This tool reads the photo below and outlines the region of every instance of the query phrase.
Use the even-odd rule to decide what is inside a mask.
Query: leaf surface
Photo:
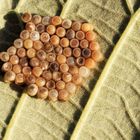
[[[75,96],[71,97],[70,101],[65,103],[55,102],[57,103],[46,102],[39,100],[34,99],[29,97],[25,94],[21,97],[20,101],[13,116],[4,139],[13,139],[15,140],[20,138],[21,140],[25,138],[25,135],[27,140],[32,139],[38,138],[38,140],[47,139],[51,140],[52,139],[69,139],[78,120],[86,102],[90,94],[91,89],[93,88],[94,84],[98,77],[98,75],[96,72],[94,79],[92,73],[92,79],[86,81],[85,87],[79,89]],[[126,10],[126,3],[119,2],[115,5],[110,5],[112,1],[108,0],[106,4],[106,8],[104,2],[100,0],[97,4],[92,0],[88,0],[84,9],[84,2],[81,1],[69,0],[64,7],[61,16],[64,18],[78,19],[82,19],[87,20],[95,25],[95,29],[98,35],[98,38],[101,44],[101,46],[107,59],[115,43],[119,37],[121,33],[123,28],[122,26],[126,25],[130,15],[129,14],[128,10]],[[42,11],[38,11],[36,7],[39,5],[34,5],[30,9],[27,4],[21,2],[16,8],[18,12],[23,12],[27,10],[34,12],[42,13]],[[52,12],[48,13],[49,10],[45,11],[44,9],[44,14],[54,15],[56,14]],[[105,13],[105,15],[100,17],[99,21],[98,18],[101,13]],[[117,18],[113,15],[117,10]],[[86,12],[89,6],[91,11]],[[110,18],[114,18],[110,20]],[[46,1],[41,1],[44,2]],[[31,130],[33,131],[28,131]]]
[[[140,80],[140,37],[139,39],[140,34],[139,29],[140,31],[140,8],[132,18],[125,31],[121,37],[110,57],[96,85],[88,102],[81,116],[74,132],[71,139],[74,140],[79,140],[103,139],[107,140],[111,139],[126,140],[133,140],[140,139]]]
[[[95,72],[91,74],[91,79],[85,81],[84,87],[80,88],[75,96],[71,97],[70,101],[65,103],[56,102],[56,103],[49,102],[43,101],[29,97],[25,94],[22,95],[19,101],[15,111],[9,124],[5,135],[4,140],[29,140],[36,139],[40,140],[47,139],[51,140],[58,139],[58,140],[65,139],[69,139],[71,136],[83,109],[89,97],[90,93],[94,86],[101,72]],[[15,9],[16,12],[21,13],[27,11],[43,15],[59,15],[64,4],[64,8],[62,11],[61,15],[63,18],[80,19],[85,20],[91,22],[95,26],[95,30],[98,36],[98,40],[100,43],[104,54],[106,58],[104,62],[101,64],[100,69],[102,72],[103,67],[112,51],[114,46],[120,37],[128,22],[131,16],[129,8],[127,6],[127,2],[123,0],[105,0],[107,1],[101,0],[87,0],[86,2],[81,0],[68,0],[65,5],[65,0],[41,0],[43,1],[33,0],[35,1],[20,0],[17,5]],[[18,24],[22,27],[21,23]],[[19,16],[16,14],[17,18]]]
[[[11,11],[14,6],[14,4],[12,0],[3,0],[1,1],[0,10],[0,51],[3,51],[7,49],[12,43],[15,38],[18,37],[18,34],[22,27],[22,26],[19,25],[18,15],[14,13],[16,12]],[[15,107],[17,104],[20,96],[22,92],[22,89],[14,85],[11,85],[3,83],[2,80],[1,76],[0,77],[0,139],[2,138],[5,132],[7,125],[8,125],[15,108]],[[3,75],[4,74],[0,72],[0,75]],[[16,0],[15,3],[17,2]],[[1,62],[0,65],[1,67]],[[14,21],[13,19],[14,17]],[[14,27],[14,31],[13,29]]]
[[[126,2],[128,6],[129,10],[131,13],[131,14],[135,14],[134,13],[140,6],[140,1],[138,0],[126,0]]]
[[[23,25],[21,21],[20,20],[20,16],[18,12],[17,14],[18,9],[15,10],[16,5],[18,4],[17,8],[18,6],[19,8],[22,2],[24,4],[25,1],[11,0],[3,0],[1,1],[0,10],[0,51],[4,51],[12,44],[15,39],[19,37],[19,34],[23,27]],[[2,138],[5,133],[7,127],[12,116],[16,106],[18,102],[23,91],[21,90],[23,89],[18,86],[6,84],[2,82],[2,78],[0,76],[0,139]],[[54,10],[49,12],[52,13],[54,15],[56,14],[57,10],[63,8],[59,5],[57,4],[60,3],[60,2],[54,1],[52,5],[55,5]],[[30,3],[30,7],[32,7],[32,2],[34,2],[33,4],[34,6],[35,1],[33,1]],[[26,9],[26,5],[25,7],[24,5],[25,11],[29,9],[29,5]],[[65,1],[61,0],[61,4],[62,3],[64,2]],[[3,75],[3,73],[0,73],[0,75]],[[30,12],[36,12],[34,11],[30,10],[32,11]],[[48,2],[47,0],[46,4]],[[34,10],[33,7],[32,9]],[[0,65],[1,67],[1,63]],[[51,1],[50,2],[51,4]],[[43,6],[43,3],[42,4]],[[41,11],[40,12],[41,14]],[[47,12],[46,13],[47,15]]]
[[[5,131],[5,129],[9,123],[9,121],[14,111],[14,109],[19,99],[20,94],[21,90],[18,91],[20,92],[18,92],[13,89],[14,87],[11,88],[9,85],[10,84],[6,84],[2,82],[0,82],[0,138],[2,137]]]
[[[94,30],[97,34],[97,39],[100,44],[102,51],[105,57],[105,59],[100,66],[100,73],[98,70],[98,72],[94,74],[94,79],[92,75],[91,78],[92,79],[88,79],[86,84],[85,85],[86,91],[87,89],[90,93],[93,88],[106,62],[112,51],[114,46],[120,37],[127,24],[129,20],[131,15],[127,6],[127,5],[126,1],[122,0],[106,0],[108,1],[100,0],[87,0],[86,3],[82,0],[74,1],[76,0],[69,0],[65,5],[61,14],[61,15],[63,18],[67,18],[74,19],[72,20],[78,19],[90,22],[91,23],[94,25]]]
[[[64,2],[64,0],[40,0],[42,1],[38,0],[30,0],[32,1],[24,0],[20,0],[18,4],[15,9],[17,12],[21,13],[26,11],[36,14],[44,15],[48,15],[52,16],[55,15],[59,15],[62,9]]]

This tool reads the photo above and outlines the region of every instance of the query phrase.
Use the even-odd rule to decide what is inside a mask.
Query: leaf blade
[[[48,15],[52,16],[55,15],[59,15],[60,12],[64,3],[62,0],[57,0],[51,1],[53,0],[46,0],[48,1],[44,0],[40,1],[36,0],[32,1],[22,0],[20,0],[18,4],[15,9],[17,12],[21,13],[26,11],[36,14],[36,13],[42,15]],[[49,8],[52,7],[54,8]]]
[[[1,111],[0,116],[0,137],[3,137],[3,134],[9,122],[9,117],[10,119],[12,112],[13,114],[13,110],[17,103],[20,95],[20,93],[11,89],[9,85],[10,84],[6,84],[2,82],[0,82],[0,88],[1,86],[0,93],[0,113]],[[5,104],[6,102],[6,106]]]
[[[134,15],[118,43],[117,44],[105,67],[98,81],[86,106],[77,125],[75,130],[71,138],[73,140],[75,140],[84,137],[83,135],[82,137],[82,132],[84,132],[83,128],[86,129],[85,124],[87,120],[87,123],[89,119],[88,117],[92,115],[93,118],[96,117],[96,119],[103,113],[100,111],[101,107],[107,111],[109,108],[113,110],[115,107],[111,105],[110,104],[107,110],[106,106],[107,107],[106,103],[104,104],[105,103],[102,104],[100,100],[100,94],[106,94],[106,98],[107,97],[107,93],[105,92],[103,92],[102,88],[105,87],[110,88],[111,91],[112,89],[114,93],[119,94],[120,97],[121,95],[121,99],[124,104],[125,108],[123,108],[120,104],[122,103],[121,102],[117,104],[119,106],[124,109],[126,108],[130,122],[134,125],[130,125],[132,126],[132,128],[128,127],[132,132],[127,136],[122,132],[121,127],[122,126],[116,126],[117,128],[120,132],[120,134],[123,138],[124,139],[133,139],[134,132],[135,133],[140,131],[139,123],[138,122],[140,118],[138,117],[137,122],[135,119],[135,115],[131,115],[133,114],[129,111],[129,108],[128,103],[125,103],[126,97],[125,98],[126,95],[125,94],[123,95],[119,93],[115,90],[115,92],[113,87],[114,85],[114,81],[111,83],[109,83],[111,79],[109,79],[112,71],[111,70],[114,64],[114,60],[115,62],[119,60],[117,57],[121,54],[118,54],[123,50],[124,50],[122,54],[124,58],[125,57],[131,53],[127,49],[127,47],[125,50],[123,45],[126,45],[125,41],[127,42],[130,36],[136,29],[140,28],[140,24],[138,25],[137,26],[137,22],[140,23],[139,19],[140,15],[140,8],[135,15]],[[95,137],[97,136],[100,140],[101,136],[102,135],[98,135],[99,133],[96,135],[97,130],[98,132],[98,128],[97,123],[95,123],[96,120],[93,119],[92,125],[93,125],[94,122],[95,124],[96,127],[92,129],[93,126],[89,126],[88,130],[90,129],[94,130],[95,134],[93,134],[94,138]],[[134,92],[133,90],[132,90],[134,94],[136,97],[135,93],[140,94],[140,92],[139,90]],[[123,79],[126,83],[128,82],[129,88],[130,86],[133,84]],[[125,71],[123,74],[126,76],[124,76],[125,78],[128,76]],[[137,63],[140,58],[137,54]],[[118,88],[122,83],[117,83]],[[138,84],[137,87],[132,87],[137,89],[140,85],[137,83]],[[118,68],[119,65],[113,69],[114,72],[116,68]],[[138,35],[139,35],[138,31],[134,33]],[[90,133],[88,138],[92,137],[92,136]],[[95,111],[91,110],[94,106]],[[125,56],[123,55],[124,51],[126,53]],[[124,71],[122,68],[119,72]],[[106,118],[102,118],[102,120],[106,120]],[[104,125],[102,122],[102,126],[104,129]],[[121,139],[121,137],[118,137],[117,139]],[[140,113],[137,113],[137,116],[140,116],[138,114]],[[108,130],[107,134],[109,134],[110,135]],[[134,69],[131,69],[131,73],[132,71]],[[117,77],[119,76],[115,76],[119,79],[121,79]],[[118,136],[112,138],[114,139]],[[133,42],[129,42],[130,44]],[[130,79],[135,81],[134,79]],[[127,89],[128,87],[126,87],[126,91]],[[118,115],[116,114],[114,113],[114,115]],[[116,121],[117,123],[117,119],[116,117]],[[122,118],[125,119],[126,122],[126,118]],[[133,133],[133,129],[135,130]],[[128,53],[126,52],[127,50],[128,52]],[[139,75],[140,76],[138,73],[137,76]],[[109,84],[110,86],[110,87],[108,86]],[[120,122],[122,121],[120,120],[119,120]],[[137,28],[135,27],[138,26]],[[138,48],[139,49],[140,51],[140,48]],[[115,74],[116,75],[117,71]],[[137,102],[139,101],[138,99]],[[135,101],[131,102],[132,103]],[[120,112],[115,112],[118,113]],[[110,128],[105,128],[108,129]]]
[[[137,0],[126,0],[129,10],[131,14],[134,14],[137,9],[139,8],[140,4],[140,2]]]
[[[36,100],[32,99],[26,95],[26,100],[24,97],[25,95],[23,95],[20,101],[21,102],[26,104],[24,104],[25,106],[24,107],[20,107],[20,111],[19,116],[13,117],[15,119],[16,123],[13,125],[11,127],[7,132],[6,134],[7,136],[9,132],[10,136],[15,140],[15,139],[19,139],[19,136],[22,140],[27,134],[27,139],[31,139],[36,138],[37,134],[33,134],[35,133],[34,129],[31,133],[34,135],[28,134],[27,130],[32,130],[28,128],[29,129],[25,130],[20,128],[25,125],[25,126],[29,125],[31,123],[40,133],[40,128],[42,133],[42,134],[38,136],[40,140],[41,139],[47,139],[45,138],[52,139],[57,139],[56,134],[61,133],[58,136],[59,139],[69,138],[77,122],[76,122],[79,118],[84,106],[85,105],[89,95],[89,93],[86,95],[82,92],[81,95],[78,94],[74,97],[66,104],[61,105],[61,103],[53,103],[44,104],[46,103],[38,100]],[[96,26],[97,33],[98,31],[101,37],[102,35],[102,40],[99,41],[101,42],[105,42],[100,46],[102,46],[104,53],[109,53],[108,49],[113,48],[113,45],[118,41],[111,41],[113,40],[112,36],[114,37],[117,33],[118,30],[119,32],[119,27],[124,23],[123,19],[129,19],[129,14],[125,11],[126,9],[122,6],[123,4],[119,7],[119,11],[121,11],[119,14],[122,12],[123,14],[120,15],[121,22],[117,19],[113,18],[117,21],[115,28],[115,30],[111,24],[111,29],[108,23],[104,22],[104,20],[107,21],[107,19],[101,20],[96,23],[103,23],[98,26]],[[32,119],[31,115],[34,113],[34,109],[32,108],[28,110],[24,109],[27,108],[31,105],[32,106],[36,109],[39,109],[36,107],[38,104],[42,104],[40,108],[43,114],[47,115],[47,118],[50,118],[54,120],[45,121],[43,118],[39,120],[39,124],[34,125],[37,118],[36,119],[32,121],[33,120],[28,120],[29,118]],[[77,15],[77,13],[70,18],[78,18],[80,19],[85,16],[81,8],[85,5],[83,4],[80,8],[78,14],[82,13],[82,15]],[[32,9],[29,8],[25,6],[25,9],[24,8],[20,10],[20,7],[19,9],[17,8],[19,12],[23,12],[26,8],[27,11],[27,9],[32,12],[36,12],[37,14],[37,10],[36,7]],[[95,16],[91,17],[89,18],[92,23],[94,23],[93,22],[92,18],[98,17],[98,14],[95,13]],[[57,9],[48,15],[51,15],[56,14]],[[97,30],[104,24],[104,29],[100,31],[101,30]],[[101,10],[100,14],[101,13],[103,13],[104,9],[103,9],[96,4]],[[86,87],[87,90],[90,91],[93,86],[92,84],[92,87]],[[98,4],[102,4],[102,0],[98,0]],[[107,37],[103,37],[106,35],[102,33],[105,31],[107,33]],[[90,15],[90,13],[89,12],[86,16],[87,16],[86,21]],[[61,121],[57,121],[57,118],[58,117]],[[46,14],[44,10],[42,15]],[[48,124],[43,124],[44,122],[48,122]],[[75,114],[79,117],[75,118]],[[111,34],[110,33],[111,31],[115,33]],[[68,109],[67,111],[65,108],[66,106]],[[39,13],[42,13],[40,9]],[[64,17],[69,17],[69,15],[68,15]],[[105,55],[109,57],[109,54]],[[37,112],[33,115],[35,116],[36,113],[37,116]],[[48,116],[50,112],[51,116]],[[40,123],[44,125],[42,127]],[[55,129],[56,133],[55,135],[54,132]],[[56,114],[57,117],[53,116],[56,116],[53,114]],[[56,126],[61,126],[61,128]],[[55,123],[52,121],[55,120]],[[63,126],[61,123],[63,123],[64,122]],[[105,44],[105,48],[104,46],[103,44]],[[58,110],[58,106],[60,107]],[[48,109],[47,111],[44,109]],[[72,108],[72,111],[68,111],[71,110]],[[53,135],[49,134],[52,133]],[[17,114],[16,111],[15,114]],[[84,92],[85,88],[83,91]],[[24,116],[26,117],[21,117]],[[14,126],[17,125],[19,126]],[[26,125],[25,124],[26,121]]]
[[[6,128],[14,111],[16,105],[17,105],[19,97],[20,97],[20,92],[22,92],[22,89],[14,86],[8,85],[10,84],[3,83],[1,76],[0,79],[0,116],[0,140],[3,137],[6,130]],[[13,5],[14,2],[11,0],[4,0],[6,1],[1,1],[0,12],[0,51],[2,51],[6,50],[13,40],[14,39],[15,39],[17,32],[21,27],[17,28],[17,24],[15,27],[15,25],[18,21],[17,15],[12,11]],[[11,17],[11,16],[11,14],[14,19],[14,22]],[[15,88],[17,88],[17,91],[15,91]],[[12,30],[13,28],[17,30]],[[2,75],[1,71],[0,74]],[[9,94],[10,93],[12,94]]]
[[[28,134],[26,139],[32,139],[37,137],[37,133],[36,132],[40,133],[40,129],[42,130],[42,134],[38,135],[38,139],[56,139],[56,133],[59,139],[69,139],[77,122],[84,107],[89,97],[89,92],[93,88],[93,84],[91,84],[91,87],[89,86],[86,87],[70,99],[70,101],[65,103],[46,103],[39,100],[32,99],[26,95],[27,97],[28,98],[24,98],[25,95],[22,96],[20,102],[25,102],[24,106],[19,109],[21,109],[20,113],[17,113],[17,118],[15,117],[11,118],[16,120],[15,124],[12,123],[11,126],[5,135],[6,139],[10,139],[9,138],[8,136],[10,132],[10,137],[14,139],[15,140],[20,138],[18,137],[22,137],[19,139],[24,139],[23,135],[24,133]],[[129,19],[129,14],[125,11],[124,4],[121,4],[119,7],[120,15],[121,16],[119,16],[121,20],[116,19],[114,16],[114,20],[117,21],[115,28],[116,31],[113,30],[113,25],[112,21],[108,24],[111,24],[111,30],[114,34],[110,34],[110,27],[107,25],[103,23],[98,26],[96,26],[96,29],[100,29],[102,25],[103,24],[104,24],[104,28],[101,32],[100,37],[101,35],[105,36],[104,31],[107,33],[107,39],[106,37],[101,39],[100,42],[104,41],[101,45],[104,53],[108,52],[108,49],[112,47],[115,42],[111,40],[113,40],[112,35],[115,36],[119,30],[120,25],[123,23],[123,19]],[[75,19],[75,18],[79,19],[82,19],[80,14],[80,17],[79,15],[81,12],[84,17],[86,16],[86,20],[88,17],[93,24],[93,22],[92,18],[95,17],[97,18],[99,16],[97,12],[90,17],[90,13],[87,13],[87,15],[84,15],[86,9],[82,12],[82,9],[84,4],[83,2],[81,7],[80,5],[79,8],[78,14],[76,13],[70,18]],[[66,7],[67,7],[67,5],[71,7],[77,7],[77,3],[73,3],[76,1],[68,1],[64,7],[64,12],[66,12],[66,16],[60,15],[65,18],[70,16],[68,15],[71,14],[70,10],[67,16],[68,11]],[[90,9],[94,9],[95,6],[98,11],[100,11],[100,15],[104,10],[103,6],[97,6],[100,5],[98,4],[103,5],[102,1],[98,1],[99,3],[95,5],[96,4],[91,4],[92,8]],[[36,117],[39,113],[39,108],[41,113],[39,116],[39,119],[37,124],[34,122],[38,119],[33,117],[33,121],[31,121],[32,117],[31,117],[33,113]],[[29,124],[37,130],[32,132],[28,131],[32,128],[26,128]],[[113,14],[108,13],[108,9],[105,8],[106,12],[106,13],[109,17]],[[87,83],[91,83],[95,82],[96,82],[96,80],[92,78],[94,80],[91,82],[88,79]],[[43,118],[41,114],[45,115],[47,119],[46,122]],[[90,0],[86,2],[90,5],[93,1]],[[34,8],[30,10],[35,13],[36,9],[36,7],[34,10]],[[106,20],[102,15],[103,21],[107,22],[107,18]],[[19,12],[25,11],[24,10],[24,9],[19,10]],[[37,107],[37,105],[39,105],[42,107]],[[42,120],[44,120],[43,123],[42,125]],[[70,3],[74,5],[72,5],[68,4]],[[92,13],[94,13],[95,12],[93,10]],[[10,124],[13,121],[11,120]],[[27,11],[28,7],[26,7]],[[99,23],[101,20],[97,22]],[[28,110],[24,109],[28,108]],[[52,13],[49,14],[52,15]],[[28,107],[31,106],[31,108]],[[78,5],[80,4],[79,2]],[[91,77],[93,76],[92,74]]]
[[[0,51],[4,51],[12,44],[15,39],[19,37],[19,33],[21,30],[23,26],[21,21],[20,20],[19,15],[14,8],[15,8],[17,4],[21,3],[21,1],[16,0],[4,0],[6,1],[2,1],[0,7]],[[0,139],[4,136],[7,126],[16,106],[17,105],[22,92],[23,92],[21,88],[13,85],[11,86],[2,82],[2,78],[0,78],[0,88],[1,86],[0,95],[0,103],[3,104],[0,108]],[[3,74],[1,73],[0,73],[1,75]],[[11,95],[13,94],[14,96]],[[57,7],[57,4],[56,5]]]

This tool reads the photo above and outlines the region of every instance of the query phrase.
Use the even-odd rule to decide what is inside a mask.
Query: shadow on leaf
[[[20,33],[23,28],[23,25],[20,19],[20,15],[17,13],[13,11],[10,12],[5,15],[4,16],[4,20],[6,21],[5,24],[4,29],[3,27],[0,31],[0,53],[1,51],[5,51],[11,46],[12,46],[15,39],[18,38]],[[19,92],[19,88],[16,85],[16,88],[14,84],[14,87],[12,83],[11,85],[11,88],[16,91]],[[0,75],[3,75],[3,73],[4,72],[0,71]],[[0,67],[2,65],[1,61],[0,63]],[[0,81],[2,81],[2,78],[0,78]]]
[[[137,132],[134,136],[132,140],[140,140],[140,132]]]
[[[5,15],[4,14],[5,26],[1,29],[0,30],[0,52],[2,51],[6,51],[7,49],[8,48],[12,45],[14,40],[18,37],[21,31],[23,26],[20,21],[19,16],[19,14],[18,14],[13,11],[10,12]],[[14,102],[12,108],[11,106],[11,111],[5,120],[6,124],[8,124],[10,120],[15,109],[15,107],[18,102],[18,100],[14,100],[16,101]],[[22,92],[22,88],[13,84],[10,85],[10,86],[12,90],[14,90],[18,93],[18,97],[20,97]],[[0,71],[0,81],[2,81],[3,72]],[[4,136],[6,129],[5,127],[2,132],[2,136]],[[0,67],[2,65],[1,61],[0,63]]]
[[[16,8],[16,7],[20,0],[13,0],[12,3],[12,9]]]
[[[12,11],[10,12],[4,16],[4,20],[6,20],[5,25],[5,27],[0,30],[0,51],[6,51],[8,47],[12,45],[14,40],[17,38],[18,38],[19,35],[22,29],[23,24],[22,26],[21,23],[19,19],[19,15],[16,13]]]
[[[140,0],[137,0],[133,8],[134,8],[134,12],[135,11],[140,7]]]

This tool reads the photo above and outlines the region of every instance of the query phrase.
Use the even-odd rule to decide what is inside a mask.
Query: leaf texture
[[[12,84],[10,88],[9,84],[6,84],[2,82],[0,82],[0,138],[2,138],[5,131],[5,129],[9,123],[9,121],[14,111],[14,109],[19,99],[20,95],[22,91],[22,90],[17,91],[17,89],[15,92],[14,88],[15,88]]]
[[[100,68],[100,72],[98,71],[99,72],[94,75],[94,80],[92,76],[91,78],[93,79],[89,79],[85,85],[86,90],[91,91],[99,76],[101,71],[102,71],[103,67],[105,64],[112,51],[114,46],[120,37],[127,24],[129,20],[131,15],[128,9],[126,1],[122,0],[106,0],[108,1],[100,0],[87,0],[86,3],[82,0],[74,1],[76,0],[69,0],[65,5],[61,15],[64,18],[69,18],[74,20],[77,19],[88,21],[94,25],[94,29],[97,34],[98,42],[99,42],[102,49],[103,55],[104,53],[105,58],[104,62],[101,64]]]
[[[76,125],[82,111],[89,97],[91,89],[92,89],[98,77],[96,72],[94,78],[92,73],[91,75],[92,79],[86,81],[85,86],[78,90],[75,96],[71,97],[70,101],[63,103],[58,102],[54,103],[50,102],[46,102],[28,97],[25,93],[22,97],[11,120],[9,125],[4,140],[10,139],[14,140],[21,139],[36,139],[40,140],[47,139],[51,140],[56,139],[69,139]],[[130,14],[128,11],[125,3],[121,1],[117,2],[117,4],[111,4],[111,0],[109,0],[105,5],[104,1],[99,0],[95,2],[94,0],[86,0],[86,5],[84,8],[84,2],[80,1],[69,0],[65,5],[61,15],[64,18],[78,19],[87,20],[95,25],[95,29],[98,35],[98,38],[101,44],[101,46],[107,59],[113,48],[125,26],[126,26],[129,19]],[[16,9],[19,12],[24,12],[24,10],[28,10],[32,12],[36,12],[40,13],[34,5],[30,9],[26,3],[20,2]],[[48,13],[49,10],[45,11],[44,10],[44,14],[54,15],[53,12]],[[104,13],[104,14],[98,21],[98,16]],[[112,15],[117,11],[117,17]],[[86,12],[89,6],[91,11]],[[44,2],[46,1],[41,1]]]
[[[24,0],[20,0],[16,8],[15,9],[17,12],[22,13],[22,12],[29,11],[29,12],[38,14],[43,15],[48,15],[52,16],[55,15],[59,15],[62,9],[63,3],[64,5],[64,0],[40,0],[42,1],[38,0],[30,0],[32,1]]]
[[[13,7],[13,3],[12,0],[3,0],[1,1],[0,10],[0,51],[3,51],[7,49],[11,44],[16,37],[18,37],[18,34],[22,27],[22,26],[19,25],[18,15],[11,11]],[[5,132],[7,126],[9,122],[14,111],[15,107],[17,104],[20,96],[22,92],[22,89],[14,85],[12,85],[6,84],[2,82],[2,78],[0,76],[0,139],[2,138]],[[1,72],[0,75],[3,75]],[[14,21],[13,19],[14,17]]]
[[[140,34],[139,29],[140,31],[140,8],[132,18],[125,31],[121,37],[109,59],[100,77],[84,110],[81,116],[74,132],[71,139],[74,140],[85,140],[102,139],[109,140],[113,139],[118,140],[135,140],[140,139],[140,80],[140,37],[139,39]]]
[[[140,1],[138,0],[126,0],[129,10],[131,13],[131,14],[135,14],[134,13],[140,6]]]
[[[30,9],[29,6],[24,6],[25,1],[11,0],[3,0],[1,1],[0,10],[0,51],[4,51],[12,44],[15,39],[19,37],[19,34],[23,27],[18,10],[19,9],[20,10],[21,3],[22,5],[23,3],[25,10],[24,8],[25,11],[31,9],[30,11],[33,12],[37,12],[34,10],[37,10],[39,13],[39,9],[35,9],[35,7],[31,6],[32,5],[33,5],[38,2],[36,1],[37,2],[34,1],[30,2]],[[18,102],[23,91],[22,88],[19,87],[14,85],[9,85],[2,82],[2,78],[0,78],[0,139],[2,138],[5,133],[7,127],[13,113]],[[57,10],[62,8],[59,3],[60,3],[59,1],[54,1],[52,5],[54,7],[52,11],[48,11],[52,14],[55,15],[57,12]],[[48,4],[49,4],[49,1],[47,1],[46,4],[44,2],[44,5]],[[61,2],[62,4],[62,1],[64,5],[64,1],[61,0]],[[0,73],[0,75],[3,75],[3,73]],[[13,9],[16,7],[17,7],[17,9]],[[40,13],[42,13],[41,11],[40,9]],[[18,6],[15,5],[18,4]],[[22,11],[22,10],[20,11],[21,13]],[[51,0],[50,3],[51,5]],[[42,4],[43,5],[43,1]],[[1,63],[0,65],[1,67]]]
[[[70,139],[72,133],[82,112],[85,105],[89,97],[90,93],[98,78],[101,72],[95,72],[91,74],[92,79],[88,80],[85,80],[85,86],[78,90],[75,96],[71,97],[70,101],[65,103],[55,102],[57,103],[43,101],[29,97],[24,93],[19,100],[18,104],[15,111],[9,124],[5,135],[4,140],[28,140],[32,139],[45,140],[45,139],[52,140],[59,139],[57,140],[66,139]],[[127,2],[123,0],[105,0],[107,1],[101,0],[87,0],[86,2],[81,0],[67,0],[67,2],[64,0],[41,0],[43,1],[33,0],[35,1],[20,0],[14,11],[16,11],[16,13],[13,12],[16,17],[19,17],[17,13],[21,13],[25,11],[29,11],[33,13],[44,15],[59,15],[60,13],[63,18],[80,19],[88,21],[94,24],[98,37],[100,43],[104,54],[106,58],[102,65],[100,66],[100,70],[102,70],[104,65],[113,49],[114,45],[120,37],[130,18],[131,14],[129,9],[127,6]],[[20,28],[20,30],[23,24],[19,23]],[[64,8],[61,13],[61,10],[64,5]],[[5,20],[2,25],[4,26]],[[14,27],[9,29],[15,29]],[[5,38],[3,34],[3,40]],[[8,117],[6,115],[4,119]],[[14,33],[17,35],[19,33]],[[92,77],[94,73],[94,78]],[[7,106],[7,103],[4,104]],[[11,109],[9,111],[10,113]]]

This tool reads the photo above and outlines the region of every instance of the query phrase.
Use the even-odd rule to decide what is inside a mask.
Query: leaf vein
[[[121,94],[113,89],[112,87],[104,85],[104,87],[106,87],[111,90],[115,93],[119,95],[123,103],[126,110],[126,112],[130,120],[133,125],[134,127],[135,125],[135,127],[139,133],[140,129],[138,125],[135,121],[135,119],[131,112],[130,111],[129,106],[127,102],[128,101],[124,99],[126,98]]]
[[[112,41],[111,39],[107,38],[105,34],[103,33],[102,32],[100,29],[95,26],[94,29],[101,37],[102,38],[106,41],[111,45],[114,46],[115,45]],[[88,20],[82,15],[81,14],[80,12],[78,16],[83,19],[87,21],[90,21]]]
[[[129,62],[132,63],[140,72],[140,67],[136,62],[129,58],[125,56],[120,53],[119,55]]]
[[[93,126],[93,125],[90,124],[90,126],[93,130],[95,128],[96,129],[103,132],[109,139],[109,140],[113,140],[109,134],[103,129],[99,127],[98,128]]]
[[[35,121],[24,116],[21,116],[21,118],[23,118],[32,122],[35,124],[39,125],[41,129],[42,128],[44,130],[53,137],[58,140],[60,139],[55,135],[55,134],[50,132],[49,130],[44,127],[39,123]]]
[[[79,110],[82,112],[83,108],[78,104],[71,98],[70,97],[69,102],[73,105]]]
[[[16,127],[20,130],[24,132],[24,133],[28,135],[31,140],[34,140],[33,136],[28,133],[30,132],[28,132],[22,128],[21,128],[16,125],[14,126]]]
[[[113,125],[116,130],[124,140],[128,140],[128,139],[123,131],[119,126],[117,123],[114,123],[116,122],[109,117],[104,114],[105,115],[99,114],[106,119]]]
[[[57,107],[51,103],[50,103],[54,110],[60,114],[62,116],[68,121],[74,123],[76,125],[77,122],[72,118],[70,118],[62,111]]]
[[[94,1],[90,0],[89,1],[93,4],[97,6],[95,7],[98,7],[111,13],[115,16],[116,14],[116,16],[120,15],[122,16],[129,17],[127,16],[129,15],[120,13],[108,8],[108,7],[103,6]]]
[[[33,109],[30,109],[33,111],[38,113],[42,116],[47,120],[51,122],[52,123],[63,132],[69,136],[70,136],[70,133],[68,132],[63,128],[57,124],[55,123],[56,122],[50,119],[41,112],[39,111],[37,111]]]

